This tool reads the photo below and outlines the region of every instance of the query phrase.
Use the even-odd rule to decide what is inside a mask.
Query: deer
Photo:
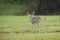
[[[40,24],[41,18],[38,16],[33,15],[35,14],[35,11],[27,11],[27,13],[29,17],[32,24],[32,27],[36,27],[34,28],[39,27],[39,22]]]

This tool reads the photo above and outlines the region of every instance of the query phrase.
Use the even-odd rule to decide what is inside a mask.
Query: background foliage
[[[26,11],[31,9],[36,11],[36,14],[45,15],[52,15],[50,14],[55,15],[56,15],[60,14],[59,11],[60,13],[60,0],[0,0],[0,7],[1,5],[0,10],[0,15],[4,14],[5,15],[26,15]]]

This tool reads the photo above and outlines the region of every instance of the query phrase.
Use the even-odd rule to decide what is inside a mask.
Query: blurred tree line
[[[29,8],[29,9],[35,10],[37,14],[41,14],[45,15],[45,14],[47,15],[54,14],[52,15],[56,14],[60,14],[59,11],[60,13],[60,0],[0,0],[0,2],[6,3],[19,4],[25,5],[24,4],[30,7]]]

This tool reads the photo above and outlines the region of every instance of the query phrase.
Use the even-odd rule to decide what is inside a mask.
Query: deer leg
[[[37,23],[37,27],[39,27],[39,23]]]
[[[36,24],[35,23],[31,24],[34,26],[31,27],[36,28]]]

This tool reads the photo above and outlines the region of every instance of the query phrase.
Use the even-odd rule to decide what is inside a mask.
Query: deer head
[[[34,15],[35,13],[35,11],[27,11],[27,14],[30,15]]]

